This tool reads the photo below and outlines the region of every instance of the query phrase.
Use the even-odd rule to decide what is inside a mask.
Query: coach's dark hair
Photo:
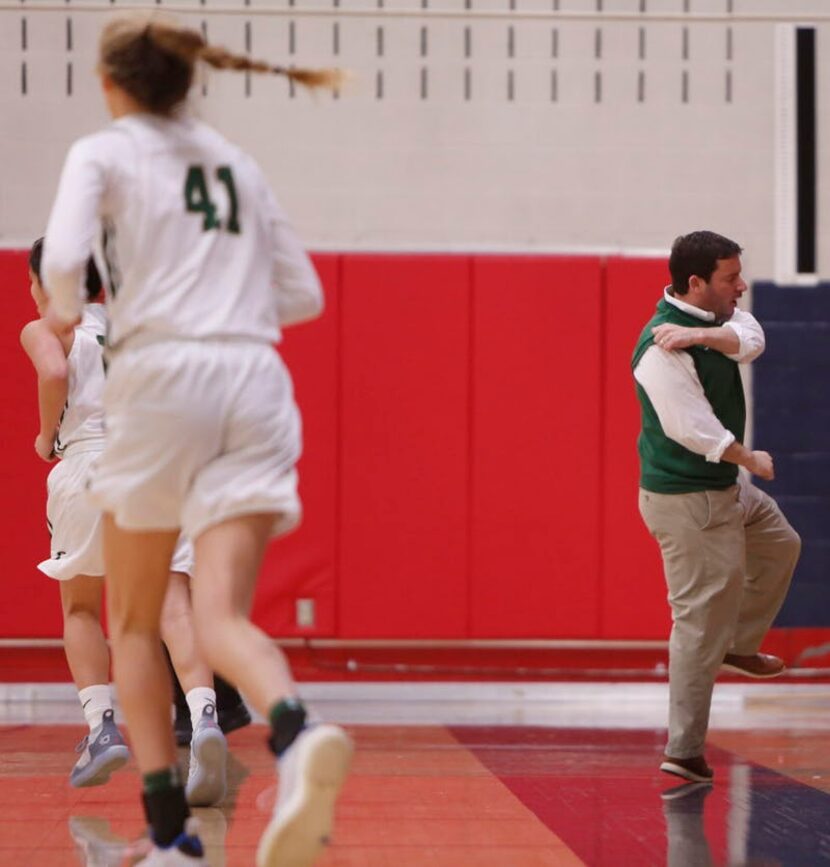
[[[192,83],[196,61],[200,60],[215,68],[277,74],[310,88],[323,87],[334,90],[343,82],[343,73],[336,69],[313,70],[278,66],[232,53],[221,47],[209,45],[199,31],[179,26],[171,20],[155,15],[144,15],[124,16],[113,20],[103,28],[100,44],[99,70],[130,95],[144,108],[153,114],[168,115],[185,100]]]
[[[718,260],[732,258],[742,253],[742,248],[735,242],[712,231],[702,230],[678,237],[673,243],[669,261],[669,268],[672,279],[672,295],[684,295],[688,292],[689,280],[692,276],[697,276],[708,283],[717,266]]]
[[[92,255],[87,261],[85,284],[87,300],[91,302],[98,299],[103,287],[100,275]],[[33,272],[42,286],[41,268],[43,251],[44,238],[40,237],[34,242],[29,252],[28,263],[29,269]]]

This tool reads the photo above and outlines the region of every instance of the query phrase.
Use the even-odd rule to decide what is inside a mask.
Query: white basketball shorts
[[[250,514],[274,514],[273,535],[279,535],[299,524],[301,513],[295,466],[301,452],[301,425],[289,373],[273,346],[248,341],[214,340],[168,340],[119,349],[110,362],[104,396],[106,427],[105,447],[92,478],[91,491],[97,507],[113,514],[117,525],[129,530],[159,530],[179,528],[191,539],[196,539],[204,530],[232,518]]]
[[[101,453],[100,448],[92,450],[77,450],[70,447],[66,455],[50,472],[47,482],[47,519],[51,536],[51,557],[37,565],[41,572],[57,580],[68,580],[78,575],[101,576],[105,574],[104,563],[101,512],[92,502],[86,487],[88,478]],[[191,575],[193,570],[193,550],[189,542],[182,536],[177,542],[170,570]]]

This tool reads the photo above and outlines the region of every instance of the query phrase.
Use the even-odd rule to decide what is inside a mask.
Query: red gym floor
[[[716,785],[672,792],[674,780],[656,770],[665,732],[659,730],[615,729],[612,713],[590,728],[573,729],[532,726],[350,725],[357,747],[353,771],[341,798],[335,839],[320,867],[517,867],[667,865],[674,867],[733,865],[762,867],[830,864],[830,731],[791,729],[713,731],[709,756],[716,770]],[[112,867],[121,864],[125,845],[143,834],[137,775],[131,764],[99,789],[72,790],[66,783],[75,744],[85,732],[81,726],[25,724],[0,726],[0,866],[7,867],[90,865]],[[221,809],[197,810],[212,867],[251,866],[258,837],[274,802],[275,780],[261,725],[231,734],[230,797]]]

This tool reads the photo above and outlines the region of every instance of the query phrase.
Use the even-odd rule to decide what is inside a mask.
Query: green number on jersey
[[[222,228],[222,224],[217,216],[217,208],[210,197],[203,167],[199,165],[193,165],[189,167],[185,183],[184,193],[186,209],[189,212],[203,214],[203,231]],[[238,198],[231,168],[227,166],[217,167],[216,174],[217,178],[226,188],[229,201],[229,214],[225,228],[229,232],[237,234],[241,231],[238,219]]]
[[[189,166],[184,191],[187,212],[203,213],[204,217],[202,229],[206,231],[220,227],[220,223],[216,216],[216,207],[210,198],[205,179],[204,172],[200,165]]]
[[[226,186],[230,205],[230,211],[226,227],[227,231],[236,234],[240,233],[240,228],[238,220],[238,203],[235,185],[231,169],[227,166],[222,166],[217,169],[217,179]]]

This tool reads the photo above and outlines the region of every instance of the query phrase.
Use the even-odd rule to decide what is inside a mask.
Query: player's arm
[[[324,296],[318,275],[305,249],[293,227],[263,180],[262,186],[265,212],[270,227],[272,262],[272,281],[277,297],[279,323],[281,327],[303,322],[320,316],[324,308]]]
[[[296,235],[292,226],[286,221],[275,226],[278,241],[274,248],[273,279],[277,293],[278,313],[280,325],[285,326],[295,324],[313,319],[321,315],[324,305],[322,288],[316,271],[308,255]]]
[[[635,378],[647,394],[666,436],[693,452],[704,456],[707,461],[717,463],[723,460],[746,467],[749,471],[767,480],[773,477],[772,458],[765,452],[751,451],[737,442],[734,435],[724,427],[715,414],[705,394],[692,360],[688,353],[667,351],[652,345],[643,355],[634,371]]]
[[[754,361],[765,350],[765,335],[759,322],[749,312],[737,309],[730,320],[720,327],[688,327],[667,323],[657,326],[652,330],[656,344],[662,349],[669,351],[681,350],[693,346],[704,346],[722,353],[738,363],[748,363]]]
[[[45,460],[52,460],[55,437],[68,394],[68,367],[67,358],[68,348],[43,320],[29,322],[22,330],[20,336],[21,344],[32,362],[38,376],[38,396],[40,428],[35,444],[36,451]]]
[[[66,331],[79,321],[85,296],[84,286],[87,262],[99,224],[99,211],[105,185],[105,170],[93,143],[88,139],[78,141],[70,150],[66,159],[45,235],[42,271],[44,288],[51,299],[46,317],[47,324],[56,332]]]

